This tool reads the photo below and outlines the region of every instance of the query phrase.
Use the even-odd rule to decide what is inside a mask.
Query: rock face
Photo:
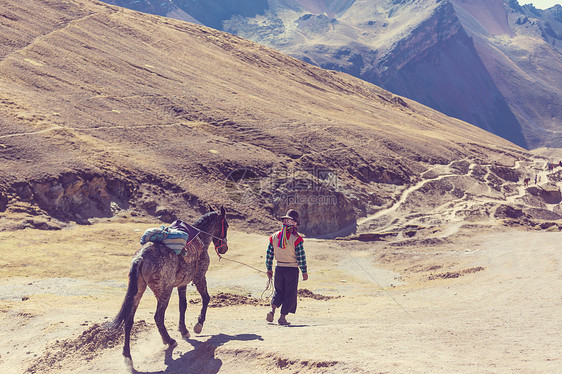
[[[561,192],[559,187],[554,184],[548,184],[543,186],[537,187],[529,187],[527,190],[531,195],[540,197],[545,203],[550,204],[559,204],[562,200]]]
[[[299,230],[303,233],[310,236],[317,236],[329,238],[339,236],[345,236],[355,231],[356,225],[356,213],[352,202],[340,192],[320,191],[300,191],[289,194],[276,205],[276,216],[282,216],[286,213],[288,209],[295,209],[299,212],[301,223]]]
[[[117,210],[128,209],[133,190],[132,185],[125,182],[100,175],[93,175],[69,173],[53,179],[20,183],[16,183],[13,187],[13,192],[19,200],[31,203],[55,218],[62,220],[70,220],[85,223],[88,218],[97,217],[111,217]]]
[[[452,0],[456,13],[463,27],[473,40],[478,54],[509,107],[522,127],[522,132],[528,146],[533,149],[541,146],[560,147],[562,143],[562,135],[555,130],[559,128],[562,112],[562,103],[560,99],[562,83],[562,10],[560,3],[547,10],[536,9],[530,4],[522,6],[515,0]]]
[[[259,42],[310,63],[326,68],[345,72],[492,132],[524,147],[562,146],[562,136],[556,129],[562,116],[562,100],[557,99],[562,95],[562,7],[558,5],[548,10],[539,10],[530,5],[520,6],[516,0],[468,0],[362,1],[294,0],[228,1],[224,7],[217,7],[216,0],[197,1],[171,0],[166,6],[180,9],[203,24]],[[170,11],[157,11],[151,1],[111,0],[111,3],[151,13],[175,17]]]
[[[495,218],[504,219],[506,218],[515,219],[521,218],[524,214],[521,208],[516,208],[512,206],[508,205],[501,205],[496,209],[495,214],[494,213]]]
[[[480,58],[472,42],[456,16],[453,6],[447,1],[438,6],[430,17],[421,23],[407,36],[394,45],[380,63],[379,71],[364,72],[361,77],[393,92],[411,98],[453,117],[465,120],[522,146],[527,146],[521,131],[521,127]]]
[[[6,210],[8,202],[8,199],[6,195],[2,192],[0,192],[0,212],[2,212]]]

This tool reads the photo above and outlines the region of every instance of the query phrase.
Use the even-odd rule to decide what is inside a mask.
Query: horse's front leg
[[[181,334],[184,339],[188,339],[190,336],[185,324],[185,315],[187,307],[186,290],[187,286],[178,287],[179,303],[179,330]]]
[[[163,343],[167,344],[171,347],[175,347],[178,343],[173,339],[172,339],[168,333],[164,323],[165,313],[167,307],[170,299],[173,288],[171,287],[168,289],[163,290],[157,294],[155,293],[158,301],[157,305],[157,309],[154,318],[158,329],[161,335]]]
[[[207,284],[205,275],[200,277],[194,283],[197,289],[201,296],[202,300],[202,306],[200,314],[198,318],[198,323],[194,327],[194,332],[198,334],[201,333],[206,316],[207,309],[210,299],[207,289]]]

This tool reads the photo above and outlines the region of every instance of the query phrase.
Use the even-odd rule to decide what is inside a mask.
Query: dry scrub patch
[[[305,298],[311,298],[317,300],[322,300],[324,301],[339,298],[342,296],[326,296],[314,293],[311,291],[307,289],[299,289],[298,292],[298,296]]]
[[[210,301],[208,307],[213,308],[227,307],[241,305],[248,305],[261,306],[270,305],[264,300],[252,297],[224,292],[220,292],[217,294],[212,296]],[[192,304],[200,304],[202,299],[191,299],[188,301]]]
[[[58,277],[86,279],[96,281],[102,281],[126,277],[130,266],[130,261],[127,257],[131,258],[139,246],[139,239],[146,228],[156,225],[155,221],[125,222],[115,220],[88,226],[74,226],[56,231],[46,231],[34,229],[27,229],[19,231],[9,231],[0,232],[0,279],[7,278],[24,274],[29,277],[40,278],[49,278]]]
[[[481,266],[470,268],[464,270],[448,272],[435,274],[429,276],[428,278],[429,280],[442,279],[448,279],[457,278],[468,274],[472,274],[481,271],[485,270],[485,268]]]
[[[208,307],[211,308],[218,308],[242,305],[265,306],[269,306],[270,302],[267,300],[262,298],[258,298],[242,295],[238,295],[226,292],[220,292],[215,295],[212,295]],[[298,289],[298,296],[305,298],[311,298],[315,300],[320,300],[324,301],[342,297],[340,296],[327,296],[314,293],[307,289]],[[189,300],[190,304],[201,304],[201,298]]]

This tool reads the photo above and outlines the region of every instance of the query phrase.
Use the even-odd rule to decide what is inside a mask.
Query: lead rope
[[[260,296],[260,298],[263,302],[264,301],[269,304],[269,300],[272,298],[274,291],[272,284],[272,279],[270,278],[269,277],[266,286],[266,288],[262,292]],[[266,295],[265,299],[264,300],[264,295],[269,289],[270,293]]]
[[[224,218],[221,227],[221,239],[211,234],[201,230],[200,231],[207,234],[213,238],[220,240],[221,244],[219,247],[213,245],[216,253],[219,259],[219,263],[223,259],[232,262],[240,264],[248,267],[254,270],[267,275],[267,272],[240,261],[227,258],[221,255],[217,250],[226,244],[223,244],[228,242],[224,236],[225,227],[224,226]],[[262,292],[260,298],[262,300],[264,300],[264,295],[269,289],[270,291],[269,295],[266,296],[265,301],[271,299],[273,292],[272,281],[268,276],[268,280],[266,284],[266,288]]]
[[[273,294],[273,290],[272,281],[269,277],[265,288],[262,292],[259,299],[267,301],[270,300]],[[219,261],[222,259],[232,262],[240,264],[248,267],[254,270],[267,275],[267,272],[264,271],[245,263],[240,261],[227,258],[223,256],[219,255]],[[267,291],[271,291],[268,293],[264,299],[264,293],[265,295]]]

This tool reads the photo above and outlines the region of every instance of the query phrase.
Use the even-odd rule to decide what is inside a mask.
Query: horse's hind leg
[[[187,286],[178,287],[179,303],[179,330],[183,338],[189,338],[190,336],[185,324],[185,314],[187,307],[186,290]]]
[[[172,339],[168,333],[164,323],[165,313],[167,307],[172,293],[172,287],[156,294],[157,299],[158,301],[157,305],[157,309],[154,317],[157,327],[161,335],[163,343],[173,347],[177,345],[176,340]]]
[[[198,323],[194,326],[194,330],[197,334],[201,333],[206,317],[207,308],[210,300],[210,297],[208,293],[207,286],[206,278],[203,276],[198,279],[194,282],[198,291],[202,298],[202,306],[200,314],[198,318]]]
[[[125,339],[124,343],[123,354],[125,358],[127,363],[130,367],[131,370],[133,370],[131,357],[130,350],[130,337],[132,328],[134,321],[134,316],[139,305],[141,299],[147,287],[147,285],[140,276],[138,279],[138,288],[137,292],[134,297],[131,312],[129,316],[125,319],[124,324]]]

